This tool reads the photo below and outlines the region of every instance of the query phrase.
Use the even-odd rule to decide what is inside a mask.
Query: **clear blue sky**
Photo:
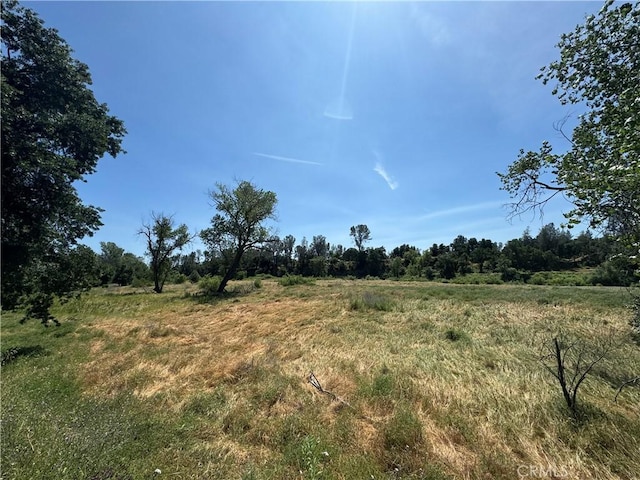
[[[448,2],[442,3],[374,2],[26,2],[72,46],[75,58],[87,63],[93,76],[95,97],[125,122],[128,133],[123,145],[128,154],[101,160],[97,172],[78,187],[84,202],[105,208],[102,229],[84,242],[99,252],[99,241],[111,241],[141,256],[145,246],[135,233],[151,211],[169,213],[194,231],[206,228],[214,212],[206,193],[218,183],[233,184],[234,179],[249,180],[278,194],[278,222],[274,224],[280,236],[295,235],[298,244],[303,236],[325,235],[330,243],[350,246],[349,227],[363,222],[371,228],[373,245],[391,249],[406,242],[423,249],[434,243],[449,243],[459,234],[501,242],[520,236],[528,225],[535,234],[543,223],[564,221],[560,212],[571,209],[564,199],[549,205],[543,221],[530,215],[508,223],[504,206],[509,200],[494,172],[505,170],[521,148],[536,150],[546,138],[561,150],[567,146],[552,126],[566,114],[578,111],[560,106],[549,87],[534,79],[540,68],[558,57],[558,38],[601,8],[602,2]]]

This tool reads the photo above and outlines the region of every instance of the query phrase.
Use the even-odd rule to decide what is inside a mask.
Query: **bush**
[[[191,283],[197,283],[201,278],[201,276],[197,270],[193,270],[189,276],[189,279]]]
[[[139,288],[144,287],[151,285],[151,281],[147,279],[136,277],[135,277],[132,282],[131,286],[135,288]]]
[[[262,286],[262,280],[259,278],[255,278],[253,284],[255,288],[261,288]]]
[[[199,282],[199,287],[202,293],[206,296],[211,296],[217,294],[217,290],[219,287],[222,279],[218,276],[210,276],[206,276],[201,278]]]
[[[288,275],[283,277],[279,280],[279,284],[283,286],[291,286],[301,284],[314,284],[313,279],[303,277],[299,275]]]
[[[189,278],[185,275],[183,274],[179,274],[174,277],[173,282],[175,284],[184,284],[188,279]]]

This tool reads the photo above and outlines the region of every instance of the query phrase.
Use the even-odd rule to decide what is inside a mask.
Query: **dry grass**
[[[596,308],[571,296],[552,302],[543,297],[554,290],[540,290],[527,301],[509,301],[511,287],[519,300],[525,287],[495,286],[500,301],[488,294],[464,301],[441,290],[473,288],[450,285],[431,290],[421,285],[384,282],[345,282],[333,280],[285,288],[274,281],[264,281],[261,288],[243,296],[216,299],[210,303],[183,294],[183,288],[168,293],[159,308],[144,300],[106,316],[95,315],[89,328],[103,332],[92,340],[89,360],[82,365],[80,377],[87,393],[100,398],[131,392],[144,401],[153,401],[177,415],[190,409],[217,420],[198,426],[196,448],[222,452],[237,476],[249,468],[262,472],[263,478],[287,478],[292,470],[268,470],[291,456],[302,455],[294,447],[301,437],[327,443],[332,462],[324,466],[327,478],[364,478],[348,472],[354,463],[376,462],[378,471],[390,471],[411,478],[428,478],[425,468],[434,466],[429,478],[518,478],[518,466],[531,465],[580,479],[631,479],[640,468],[638,403],[640,399],[637,389],[629,389],[617,404],[613,404],[614,380],[630,376],[640,363],[640,350],[629,341],[624,307]],[[609,375],[593,375],[586,383],[580,399],[588,409],[584,421],[571,420],[563,409],[558,387],[538,361],[541,345],[560,328],[589,338],[605,334],[616,336],[619,346],[603,369]],[[414,445],[401,449],[394,448],[393,422],[403,422],[402,410],[416,416],[421,427]],[[355,299],[370,292],[387,296],[392,308],[352,308]],[[306,380],[312,370],[325,388],[349,402],[349,407],[318,393]],[[222,391],[225,399],[218,404],[211,399]],[[623,443],[611,446],[607,438]]]

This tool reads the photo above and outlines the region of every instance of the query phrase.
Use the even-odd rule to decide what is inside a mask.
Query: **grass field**
[[[640,370],[640,349],[629,336],[628,292],[619,288],[504,285],[463,285],[410,282],[318,280],[311,284],[282,285],[272,278],[257,284],[251,281],[231,283],[232,294],[204,299],[192,285],[173,286],[160,295],[130,288],[97,290],[54,310],[63,325],[46,329],[36,322],[19,325],[19,314],[2,315],[2,479],[392,479],[513,479],[522,478],[635,479],[640,471],[640,388],[626,387],[614,403],[617,387]],[[607,337],[616,347],[599,363],[578,392],[578,415],[569,413],[557,382],[540,361],[541,353],[558,331],[594,342]],[[322,393],[308,382],[310,371],[328,393]]]

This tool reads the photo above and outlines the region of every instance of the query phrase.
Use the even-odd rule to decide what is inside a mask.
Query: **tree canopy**
[[[106,153],[114,157],[122,152],[121,142],[126,132],[122,121],[109,114],[106,104],[98,102],[89,86],[93,83],[87,65],[72,58],[72,50],[54,29],[45,27],[42,20],[30,9],[19,6],[16,1],[2,0],[1,35],[2,46],[1,91],[2,121],[1,125],[2,175],[1,205],[2,217],[2,308],[13,309],[35,302],[40,305],[51,305],[53,295],[64,296],[85,286],[83,275],[70,275],[68,281],[51,283],[50,279],[79,263],[69,262],[69,255],[83,255],[72,251],[78,240],[101,227],[99,207],[83,204],[73,184],[95,171],[98,162]],[[37,308],[37,314],[45,323],[48,319],[48,309]]]
[[[370,230],[368,226],[364,224],[358,224],[360,225],[350,227],[350,236],[353,237],[353,240],[358,250],[362,251],[366,242],[371,240],[371,234]]]
[[[271,232],[262,224],[266,219],[275,219],[275,207],[278,199],[274,192],[262,190],[248,181],[240,181],[233,190],[224,184],[217,184],[217,191],[210,191],[210,197],[218,213],[211,219],[211,227],[201,232],[201,238],[211,249],[228,252],[230,257],[228,267],[217,292],[223,292],[229,280],[233,278],[244,254],[248,250],[266,242],[271,238]]]
[[[561,58],[542,68],[539,77],[544,84],[553,83],[553,92],[563,104],[581,104],[587,111],[578,117],[577,124],[571,133],[564,132],[565,121],[555,127],[563,134],[569,145],[567,152],[557,154],[546,140],[538,151],[521,151],[516,161],[500,177],[504,188],[515,201],[512,205],[514,214],[542,208],[549,199],[559,193],[564,194],[575,206],[566,216],[571,226],[588,219],[592,227],[603,227],[627,245],[634,245],[637,251],[640,235],[640,3],[615,4],[609,0],[597,15],[590,16],[572,32],[562,35],[558,46]]]
[[[147,249],[147,254],[150,259],[150,266],[154,282],[154,291],[157,293],[162,293],[165,282],[174,264],[174,260],[173,256],[176,251],[182,250],[194,237],[189,234],[187,225],[183,224],[176,227],[173,218],[163,214],[151,213],[151,222],[143,224],[138,234],[144,237]]]

